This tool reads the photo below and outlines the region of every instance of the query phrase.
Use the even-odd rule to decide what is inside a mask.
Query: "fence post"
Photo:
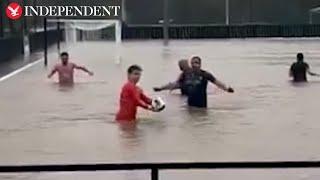
[[[313,24],[313,12],[311,11],[309,11],[309,23],[310,25]]]
[[[0,38],[4,37],[4,20],[3,22],[4,15],[2,10],[0,13]],[[3,4],[2,6],[3,2],[2,0],[0,3],[0,5],[1,11],[3,8]]]
[[[48,19],[44,18],[44,23],[43,21],[44,25],[44,34],[43,32],[44,38],[44,65],[47,66],[48,64],[48,51],[47,53],[48,49],[47,36],[47,20]]]
[[[229,0],[225,0],[225,25],[227,25],[228,26],[230,22],[230,15],[229,12],[230,14],[229,9],[230,11],[229,7],[230,9]]]
[[[60,21],[57,22],[58,39],[57,43],[58,57],[60,54],[60,49],[61,35],[61,31],[60,33],[61,30],[60,25]],[[59,21],[59,18],[58,19]]]
[[[151,180],[158,180],[159,178],[159,170],[156,168],[152,168],[151,171]]]
[[[168,6],[169,0],[163,0],[163,33],[164,45],[167,46],[169,42],[169,23],[170,23],[168,11]]]

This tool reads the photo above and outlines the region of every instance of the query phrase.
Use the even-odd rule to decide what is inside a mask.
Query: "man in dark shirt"
[[[207,106],[207,87],[208,81],[209,81],[214,84],[221,89],[226,91],[230,93],[233,93],[234,91],[231,87],[227,87],[225,84],[218,80],[210,73],[201,69],[201,58],[196,56],[191,59],[192,72],[188,73],[184,73],[181,77],[181,81],[183,81],[185,86],[187,90],[188,101],[188,105],[193,107],[206,108]]]
[[[291,66],[289,74],[290,77],[293,77],[293,81],[296,82],[307,82],[307,73],[312,76],[319,76],[319,75],[310,71],[310,68],[308,64],[304,62],[304,57],[302,53],[298,53],[297,56],[297,62],[293,63]]]

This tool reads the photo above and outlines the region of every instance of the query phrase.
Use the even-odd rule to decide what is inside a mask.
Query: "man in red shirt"
[[[116,116],[116,120],[135,120],[136,118],[137,109],[139,106],[143,108],[151,111],[155,111],[155,109],[151,106],[152,102],[151,98],[147,97],[137,85],[140,79],[142,71],[141,67],[137,65],[133,65],[129,67],[127,71],[128,75],[128,81],[122,88],[121,94],[120,97],[120,109],[117,114]]]

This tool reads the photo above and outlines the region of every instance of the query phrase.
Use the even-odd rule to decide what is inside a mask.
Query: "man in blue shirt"
[[[193,107],[206,108],[207,106],[207,87],[208,81],[209,81],[214,84],[221,89],[230,93],[234,92],[233,88],[227,86],[223,83],[215,78],[212,74],[206,71],[201,69],[201,58],[197,56],[193,57],[192,56],[191,63],[192,71],[187,73],[184,73],[181,77],[181,81],[183,81],[186,88],[187,89],[188,105]]]

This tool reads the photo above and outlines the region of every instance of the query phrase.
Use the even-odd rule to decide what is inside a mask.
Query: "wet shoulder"
[[[123,85],[122,89],[125,90],[135,89],[136,88],[134,84],[129,82],[127,82]]]
[[[208,77],[213,76],[212,73],[209,72],[205,70],[201,70],[200,72],[202,76]]]
[[[308,63],[304,62],[300,63],[298,62],[296,62],[292,64],[292,68],[300,68],[298,69],[304,68],[308,68],[309,67]]]
[[[290,68],[291,68],[292,71],[297,65],[297,62],[293,62],[295,63],[292,63]]]
[[[209,72],[205,70],[201,70],[200,73],[203,73],[201,74],[205,75],[209,74]]]
[[[206,79],[212,82],[214,82],[216,80],[215,76],[211,73],[207,71],[203,70],[202,71],[202,76]]]
[[[62,66],[62,64],[58,63],[54,65],[54,67],[56,70],[60,70]]]
[[[128,88],[132,85],[130,83],[126,82],[125,85],[124,83],[122,87],[124,88]]]
[[[76,64],[72,62],[71,62],[67,65],[71,68],[75,68],[76,66]]]
[[[131,88],[130,84],[128,82],[124,84],[123,85],[121,88],[121,96],[125,95],[129,93]]]

